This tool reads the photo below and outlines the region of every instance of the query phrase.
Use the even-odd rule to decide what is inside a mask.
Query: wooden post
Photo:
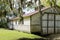
[[[56,33],[56,17],[54,13],[54,33]],[[54,6],[56,10],[56,0],[54,0]],[[54,11],[56,11],[55,9]]]
[[[49,29],[48,31],[49,27],[49,14],[47,14],[47,35],[48,33]]]
[[[54,13],[54,35],[56,32],[56,18]]]

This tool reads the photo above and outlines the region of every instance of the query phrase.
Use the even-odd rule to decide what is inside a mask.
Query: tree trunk
[[[23,17],[22,8],[22,0],[20,0],[19,3],[19,10],[18,8],[20,15],[19,13],[20,19],[20,23],[21,21],[23,25],[23,19],[22,15]]]

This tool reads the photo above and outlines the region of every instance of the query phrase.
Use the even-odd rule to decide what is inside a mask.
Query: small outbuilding
[[[20,23],[18,19],[20,18],[17,18],[17,20],[14,19],[15,20],[11,20],[11,22],[15,22],[16,24],[16,21],[20,24],[17,25],[19,26],[14,26],[14,29],[21,31],[30,33],[34,33],[39,32],[37,33],[47,34],[56,33],[60,33],[59,29],[60,31],[60,7],[56,6],[58,7],[53,7],[55,6],[51,7],[45,7],[42,9],[41,10],[42,14],[37,10],[31,13],[25,14],[23,16],[23,24]],[[41,20],[41,18],[42,18],[42,19]]]
[[[38,32],[44,34],[60,33],[59,29],[60,30],[60,15],[59,15],[60,14],[60,7],[57,6],[57,7],[55,7],[53,6],[53,7],[45,7],[45,8],[41,9],[42,12],[42,17],[41,17],[41,13],[39,11],[36,11],[28,14],[25,14],[23,15],[24,23],[23,25],[24,25],[24,28],[23,29],[26,28],[26,30],[24,30],[25,31],[27,30],[27,32],[29,32],[29,33],[35,33],[35,32]],[[43,18],[41,19],[41,18]]]

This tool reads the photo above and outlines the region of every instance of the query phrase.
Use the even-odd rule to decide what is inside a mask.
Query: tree
[[[9,6],[6,0],[2,0],[0,1],[0,27],[4,27],[7,28],[6,12],[7,13],[7,11],[10,9]],[[6,9],[6,8],[8,8]],[[8,10],[7,10],[8,9]]]

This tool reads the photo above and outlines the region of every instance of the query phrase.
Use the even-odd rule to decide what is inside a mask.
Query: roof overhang
[[[41,9],[41,10],[43,14],[47,13],[52,14],[60,14],[60,7],[56,7],[56,9],[53,5],[53,7],[45,7]],[[36,11],[26,14],[23,15],[23,17],[26,17],[31,16],[35,14],[39,13],[39,10],[36,10]]]
[[[39,10],[37,10],[35,11],[27,14],[23,14],[23,17],[26,17],[31,16],[35,14],[39,13]],[[40,10],[43,11],[49,8],[50,7],[44,7],[44,8]]]

